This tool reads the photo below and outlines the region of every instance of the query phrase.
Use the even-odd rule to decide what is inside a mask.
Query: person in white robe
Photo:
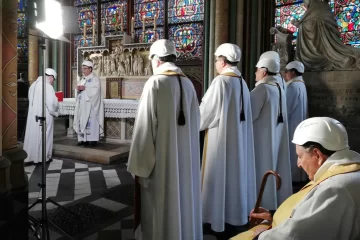
[[[282,185],[280,190],[276,191],[275,178],[269,178],[264,191],[262,201],[262,205],[269,209],[274,210],[289,196],[292,194],[292,186],[291,169],[289,157],[289,147],[288,124],[286,102],[286,95],[283,89],[276,81],[275,76],[280,70],[280,64],[276,59],[266,58],[261,58],[257,64],[256,79],[256,87],[250,92],[253,123],[255,156],[257,192],[260,188],[262,179],[266,171],[271,170],[277,171],[280,175],[282,179]]]
[[[136,222],[136,239],[152,240],[199,240],[203,239],[202,228],[201,209],[199,128],[200,122],[200,115],[198,101],[193,84],[174,63],[177,56],[174,42],[165,39],[161,39],[153,43],[150,49],[149,59],[151,60],[154,75],[149,78],[144,87],[139,104],[128,162],[128,171],[135,176],[136,184],[140,189],[140,206],[135,207],[135,218],[141,205],[140,223]]]
[[[42,117],[42,113],[43,101],[42,97],[43,83],[43,77],[39,76],[35,82],[30,87],[28,93],[29,105],[26,128],[23,150],[27,152],[27,157],[24,162],[29,163],[42,163],[42,128],[40,125],[40,120],[36,121],[36,117]],[[46,93],[45,99],[46,127],[46,161],[52,160],[54,123],[54,117],[58,117],[58,101],[54,91],[53,84],[58,74],[52,68],[45,69],[46,83],[45,89]]]
[[[293,61],[288,63],[285,70],[285,76],[287,87],[287,93],[286,91],[287,101],[288,124],[289,132],[289,139],[292,139],[295,130],[299,123],[306,119],[308,115],[308,103],[306,86],[302,76],[305,70],[304,66],[301,62],[297,61]],[[297,167],[297,157],[295,147],[290,141],[290,157],[292,177],[292,182],[300,182],[307,181],[307,175],[302,169]]]
[[[260,231],[252,230],[232,238],[232,240],[248,240],[260,233],[258,240],[292,239],[297,240],[316,240],[321,239],[338,240],[355,240],[360,239],[360,193],[359,189],[360,183],[360,154],[349,149],[348,136],[345,127],[337,120],[326,117],[314,117],[306,120],[299,124],[295,131],[293,139],[298,157],[298,166],[304,169],[311,181],[303,189],[286,200],[272,216],[268,210],[262,208],[260,213],[252,213],[251,218],[267,221],[257,227]],[[262,231],[258,227],[267,223],[273,223]]]
[[[224,43],[218,47],[215,53],[216,59],[215,67],[219,75],[213,81],[203,98],[200,107],[201,119],[200,130],[207,130],[202,165],[202,196],[203,222],[210,223],[213,231],[222,232],[225,230],[225,223],[235,226],[245,225],[248,221],[248,213],[253,207],[256,201],[255,165],[252,118],[249,89],[240,72],[236,66],[239,62],[241,57],[241,51],[239,47],[230,43]]]
[[[274,59],[276,61],[280,64],[281,64],[280,58],[279,54],[275,51],[267,51],[260,55],[259,61],[260,60],[266,58]],[[275,81],[282,87],[286,94],[287,88],[286,82],[284,78],[280,72],[280,69],[274,76],[276,80]]]
[[[103,97],[101,94],[101,83],[99,77],[92,72],[93,68],[93,62],[85,60],[82,64],[82,68],[83,76],[78,83],[77,89],[78,93],[76,97],[76,102],[74,118],[73,127],[78,137],[78,145],[89,145],[94,146],[98,142],[100,138],[104,133],[104,108]]]

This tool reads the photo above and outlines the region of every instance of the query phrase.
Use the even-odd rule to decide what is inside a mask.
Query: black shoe
[[[77,143],[77,146],[80,146],[85,144],[86,143],[81,141]]]
[[[91,141],[90,144],[91,147],[93,147],[97,145],[97,141]]]

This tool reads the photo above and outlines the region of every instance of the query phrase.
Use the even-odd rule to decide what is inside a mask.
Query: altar
[[[129,143],[131,142],[135,118],[137,113],[138,104],[138,100],[122,99],[104,99],[104,103],[105,121],[104,120],[105,136],[106,140],[112,140],[121,143]],[[75,108],[75,98],[64,98],[62,102],[59,102],[59,116],[69,116],[69,127],[67,130],[67,137],[75,137],[76,135],[73,128],[73,123]]]

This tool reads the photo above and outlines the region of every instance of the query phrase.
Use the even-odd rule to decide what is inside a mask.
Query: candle
[[[123,4],[121,4],[120,11],[120,15],[121,21],[120,19],[121,28],[121,32],[124,32],[123,27],[123,16],[124,18],[123,13]]]
[[[102,33],[104,37],[105,35],[105,22],[106,21],[102,22]]]
[[[93,37],[95,37],[95,27],[96,23],[94,19],[93,24]]]
[[[154,32],[156,30],[156,26],[157,16],[155,13],[154,18],[154,30],[153,28]]]
[[[134,17],[132,17],[131,22],[131,31],[133,34],[134,30]]]
[[[85,22],[83,26],[84,26],[83,30],[84,30],[83,36],[84,34],[84,39],[86,39],[86,24]]]
[[[145,16],[143,16],[143,32],[145,32]]]

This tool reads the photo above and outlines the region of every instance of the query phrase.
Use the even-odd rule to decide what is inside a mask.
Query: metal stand
[[[49,219],[56,211],[60,208],[72,214],[80,219],[80,217],[74,213],[49,198],[46,197],[46,134],[46,77],[45,73],[46,67],[46,63],[45,48],[46,50],[45,42],[45,38],[42,38],[41,47],[43,54],[43,70],[42,93],[42,116],[36,116],[36,123],[38,120],[42,130],[42,176],[41,183],[37,184],[41,188],[42,196],[33,203],[28,209],[28,210],[32,209],[35,205],[40,204],[42,205],[42,217],[38,220],[33,217],[29,215],[29,228],[33,231],[33,235],[38,239],[43,239],[50,240],[49,227],[49,223],[53,226],[63,234],[69,238],[74,239],[64,231]],[[50,217],[48,217],[46,205],[47,203],[51,203],[58,207],[51,215]],[[40,230],[41,228],[41,234]]]

